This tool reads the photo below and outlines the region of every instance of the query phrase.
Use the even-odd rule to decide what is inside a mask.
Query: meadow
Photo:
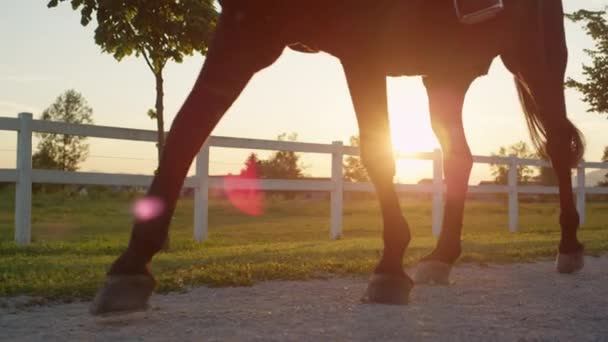
[[[183,198],[179,203],[171,228],[171,248],[154,259],[151,268],[159,283],[158,292],[182,291],[192,286],[240,286],[266,280],[288,280],[368,275],[373,267],[381,250],[381,219],[377,202],[373,200],[346,200],[344,214],[344,237],[336,242],[329,239],[329,200],[296,200],[268,199],[264,215],[257,217],[250,217],[239,212],[226,201],[216,200],[210,203],[210,229],[208,241],[199,244],[192,241],[193,199]],[[44,300],[67,300],[90,299],[102,281],[109,265],[126,246],[130,231],[132,194],[107,194],[84,197],[55,194],[36,194],[33,198],[33,244],[19,248],[13,241],[14,192],[9,189],[0,191],[0,298],[26,294]],[[557,203],[520,203],[520,232],[509,234],[506,200],[490,201],[469,201],[466,206],[463,242],[464,253],[459,262],[485,265],[491,263],[528,262],[555,257],[559,237]],[[412,229],[413,240],[404,259],[406,265],[411,266],[435,245],[431,232],[431,202],[424,200],[405,200],[402,207]],[[589,255],[599,255],[608,251],[608,201],[587,204],[587,223],[581,229],[580,235]]]

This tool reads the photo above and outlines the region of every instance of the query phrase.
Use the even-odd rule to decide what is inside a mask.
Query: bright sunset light
[[[431,127],[426,93],[422,86],[415,86],[411,83],[406,83],[403,78],[388,78],[388,101],[393,147],[396,152],[408,153],[419,152],[428,152],[438,148],[438,144]]]

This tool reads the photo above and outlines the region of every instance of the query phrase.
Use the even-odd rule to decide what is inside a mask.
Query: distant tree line
[[[552,167],[535,167],[527,165],[519,165],[517,169],[517,178],[519,184],[531,183],[535,183],[546,186],[558,186],[558,180]],[[497,153],[491,154],[494,156],[507,157],[514,154],[517,158],[530,159],[542,159],[538,153],[532,152],[530,147],[525,142],[521,141],[507,147],[501,147]],[[491,164],[491,168],[495,183],[500,184],[507,184],[508,180],[508,170],[509,166],[504,164]],[[608,163],[608,146],[606,146],[603,153],[601,160]],[[603,181],[601,181],[596,185],[603,186],[608,186],[608,174],[606,174]],[[538,173],[535,175],[535,168]]]

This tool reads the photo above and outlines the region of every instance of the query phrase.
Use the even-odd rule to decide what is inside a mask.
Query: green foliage
[[[584,100],[589,106],[588,112],[596,112],[602,114],[608,113],[608,26],[606,11],[596,11],[580,10],[574,13],[565,15],[567,18],[576,23],[582,23],[585,30],[595,43],[594,49],[588,49],[584,51],[591,57],[591,65],[583,65],[583,74],[586,78],[584,82],[578,81],[571,78],[567,80],[566,85],[581,92]]]
[[[508,147],[500,147],[498,153],[493,153],[492,156],[507,157],[514,155],[519,158],[536,158],[536,154],[532,150],[525,142],[521,141]],[[504,164],[490,164],[491,170],[497,184],[508,184],[508,176],[509,166]],[[531,166],[523,165],[519,165],[517,168],[517,178],[519,184],[529,182],[532,178],[534,170]]]
[[[75,171],[79,168],[79,164],[88,158],[88,144],[85,143],[87,137],[65,135],[52,133],[36,133],[36,136],[40,138],[36,151],[32,157],[32,163],[34,168],[43,169],[54,169],[66,171]],[[58,121],[77,124],[91,124],[93,112],[82,95],[74,90],[67,90],[64,94],[60,95],[51,106],[44,111],[41,116],[42,120]]]
[[[346,160],[343,166],[344,170],[344,179],[348,181],[355,182],[365,182],[369,181],[369,178],[366,169],[363,164],[360,157],[356,156],[351,156],[349,155]],[[350,136],[350,146],[360,146],[360,140],[359,136]]]
[[[558,180],[554,170],[552,167],[540,167],[539,170],[539,174],[537,177],[537,179],[541,185],[548,186],[554,186],[558,185]]]
[[[274,179],[295,179],[303,177],[303,171],[305,167],[300,163],[300,155],[292,151],[277,151],[270,156],[267,160],[260,161],[259,165],[259,172],[258,176],[261,178]],[[280,141],[297,141],[297,134],[293,133],[289,134],[283,133],[276,138]]]
[[[111,54],[119,61],[128,56],[134,55],[143,57],[155,77],[156,100],[154,113],[148,112],[148,116],[157,120],[158,146],[158,160],[164,145],[164,89],[163,70],[169,60],[182,63],[184,56],[192,55],[196,51],[206,54],[218,16],[213,0],[123,0],[117,1],[95,0],[49,0],[48,8],[56,7],[60,2],[70,2],[74,10],[80,9],[82,26],[86,26],[92,21],[94,13],[97,25],[95,32],[95,42],[101,47],[103,52]]]
[[[157,110],[151,109],[150,109],[147,111],[147,115],[150,119],[155,120],[158,118],[156,111]]]
[[[246,178],[258,178],[262,168],[262,162],[255,153],[251,153],[247,158],[245,162],[245,166],[240,172],[240,176]]]
[[[55,7],[62,2],[70,2],[74,10],[80,9],[81,15],[81,24],[85,26],[92,22],[94,13],[98,27],[95,31],[95,42],[102,47],[103,51],[112,54],[118,61],[133,54],[137,56],[142,55],[149,59],[149,66],[156,75],[162,70],[168,60],[182,63],[184,55],[191,55],[196,51],[205,53],[213,31],[218,14],[212,0],[125,0],[115,1],[93,0],[51,0],[48,4],[49,8]]]
[[[300,162],[300,156],[296,153],[292,151],[276,151],[266,160],[260,160],[256,153],[251,153],[247,158],[245,162],[245,167],[240,172],[240,176],[246,178],[269,179],[298,179],[304,176],[303,171],[305,167]],[[279,194],[285,198],[290,199],[295,198],[296,193],[289,191],[267,191],[266,193],[272,195]],[[278,140],[283,141],[297,141],[297,133],[288,134],[284,133],[278,136]]]

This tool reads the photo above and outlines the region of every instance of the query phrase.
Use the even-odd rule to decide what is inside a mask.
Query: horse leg
[[[556,270],[560,273],[572,273],[584,268],[584,248],[578,239],[577,234],[580,223],[579,215],[575,204],[571,178],[571,168],[576,166],[580,159],[580,152],[576,150],[583,147],[582,139],[579,131],[567,118],[562,80],[549,75],[536,80],[534,78],[521,75],[522,78],[517,81],[517,85],[525,106],[529,109],[536,108],[545,127],[546,143],[545,152],[550,159],[558,181],[559,191],[561,236],[556,263]],[[542,78],[543,82],[539,82]]]
[[[463,214],[468,182],[473,163],[472,155],[466,140],[462,118],[462,108],[466,93],[473,79],[472,77],[449,78],[430,76],[424,78],[424,83],[428,93],[432,127],[439,141],[443,151],[444,173],[447,188],[442,230],[435,249],[431,254],[423,258],[417,268],[414,278],[416,283],[436,283],[447,284],[452,266],[461,254],[461,237],[463,222]]]
[[[370,178],[375,187],[380,203],[383,219],[383,235],[384,249],[382,257],[376,267],[363,300],[371,302],[390,304],[407,304],[413,283],[403,270],[402,265],[402,258],[410,240],[410,233],[408,225],[402,214],[393,181],[395,166],[391,143],[388,115],[386,84],[386,78],[383,73],[371,71],[358,65],[356,66],[345,65],[344,68],[359,126],[361,157]]]
[[[143,205],[150,205],[158,210],[155,216],[150,218],[135,218],[128,248],[113,264],[108,272],[105,285],[98,293],[90,308],[91,313],[96,315],[114,312],[124,312],[142,310],[147,307],[147,302],[156,284],[148,269],[148,265],[152,258],[162,247],[167,237],[169,226],[183,182],[192,161],[211,132],[240,90],[240,85],[229,97],[202,89],[206,87],[200,78],[174,120],[166,141],[158,171],[144,199],[138,201]]]
[[[550,159],[558,180],[560,204],[560,217],[561,237],[556,264],[556,270],[561,273],[572,273],[584,268],[584,248],[577,238],[577,233],[579,226],[579,216],[574,201],[571,177],[571,168],[576,166],[584,153],[584,144],[582,135],[567,117],[564,90],[564,78],[567,59],[567,53],[564,45],[559,44],[559,48],[551,46],[553,50],[551,54],[518,58],[512,54],[504,54],[502,58],[506,66],[516,76],[516,84],[531,134],[532,139],[539,151]]]
[[[257,44],[257,40],[237,40],[240,31],[230,27],[230,21],[220,20],[202,70],[190,94],[174,120],[165,144],[157,174],[154,179],[143,202],[157,210],[153,217],[136,218],[127,250],[115,261],[108,272],[105,286],[99,291],[90,308],[91,314],[139,310],[144,309],[156,283],[146,267],[152,258],[162,247],[167,237],[169,226],[184,179],[193,159],[218,122],[239,95],[255,72],[273,63],[280,55],[282,47],[268,47],[262,46],[253,50],[251,44]]]

